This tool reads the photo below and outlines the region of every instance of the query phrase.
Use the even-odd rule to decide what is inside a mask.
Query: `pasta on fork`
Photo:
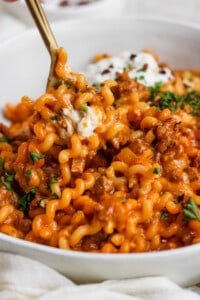
[[[59,79],[56,87],[51,88],[35,101],[26,96],[22,97],[21,102],[16,105],[7,104],[4,114],[10,123],[9,127],[0,123],[0,232],[28,241],[68,250],[105,253],[128,253],[167,250],[186,246],[200,242],[200,73],[192,70],[177,71],[159,62],[155,54],[145,49],[141,54],[124,52],[122,60],[105,54],[96,55],[96,63],[89,66],[88,76],[70,71],[66,66],[67,56],[64,48],[60,48],[58,60],[55,71]]]

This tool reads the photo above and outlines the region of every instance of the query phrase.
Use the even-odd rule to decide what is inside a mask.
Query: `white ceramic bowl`
[[[43,5],[44,9],[49,21],[51,22],[63,20],[68,20],[74,18],[80,19],[81,18],[89,18],[104,17],[108,17],[119,16],[123,10],[125,4],[124,0],[91,0],[91,3],[83,5],[70,6],[66,7],[61,7],[54,5]],[[1,0],[1,5],[9,12],[24,22],[29,25],[33,25],[34,24],[32,20],[31,16],[24,1],[20,0],[13,2],[6,2],[5,0]]]
[[[59,45],[64,46],[69,56],[69,64],[77,71],[83,70],[95,53],[100,52],[109,52],[116,54],[124,50],[131,50],[136,52],[144,48],[149,48],[156,52],[162,60],[166,61],[172,66],[178,68],[200,68],[200,61],[199,57],[200,49],[199,37],[200,33],[200,27],[170,23],[166,21],[124,18],[95,20],[89,20],[55,23],[53,29]],[[200,276],[200,244],[174,250],[158,252],[131,254],[96,254],[67,251],[27,242],[0,234],[0,250],[23,255],[36,259],[58,270],[77,282],[92,282],[107,279],[121,279],[133,277],[160,275],[166,276],[183,286],[198,283]],[[17,102],[23,94],[35,98],[44,92],[49,68],[49,57],[37,30],[31,30],[26,33],[6,42],[0,46],[0,80],[1,84],[0,93],[0,108],[2,109],[5,103],[9,101]]]

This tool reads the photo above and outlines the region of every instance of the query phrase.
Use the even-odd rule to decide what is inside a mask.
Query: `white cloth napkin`
[[[180,300],[200,300],[200,288],[196,286],[188,288],[182,288],[165,277],[151,277],[125,280],[105,281],[101,283],[82,285],[77,285],[65,277],[54,270],[36,261],[21,256],[0,252],[0,300],[89,300]],[[126,3],[126,8],[123,13],[125,15],[165,17],[174,20],[191,22],[192,23],[200,21],[200,0],[170,0],[166,1],[158,0],[124,0]],[[0,1],[0,44],[7,39],[26,30],[29,26],[18,19],[12,16],[1,7],[1,0]]]
[[[75,285],[74,283],[54,270],[36,261],[17,255],[0,252],[0,299],[3,300],[83,300],[159,300],[200,300],[200,288],[192,288],[184,289],[164,277],[151,277],[145,278],[124,280],[106,281],[96,284]]]

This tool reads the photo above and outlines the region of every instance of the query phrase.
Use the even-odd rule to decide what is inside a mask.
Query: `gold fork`
[[[46,90],[50,87],[57,85],[58,79],[55,73],[55,66],[57,61],[58,53],[58,48],[57,43],[46,16],[41,4],[39,0],[25,0],[25,1],[30,12],[42,37],[43,40],[50,55],[51,61],[49,73]]]

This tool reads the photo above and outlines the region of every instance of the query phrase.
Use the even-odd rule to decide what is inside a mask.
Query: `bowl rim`
[[[0,245],[2,241],[3,241],[20,247],[38,251],[39,252],[46,253],[58,256],[76,258],[80,258],[92,260],[112,260],[112,261],[128,259],[137,259],[143,260],[157,258],[168,258],[175,256],[180,256],[190,253],[190,254],[195,253],[200,250],[200,243],[195,244],[173,249],[159,251],[155,251],[136,253],[100,253],[86,252],[71,250],[62,249],[50,246],[28,241],[18,238],[10,236],[0,232]],[[79,24],[91,22],[93,23],[100,22],[109,22],[107,23],[117,22],[120,20],[146,22],[162,23],[165,24],[188,28],[192,29],[196,31],[200,31],[200,25],[189,22],[177,21],[172,20],[168,18],[150,17],[119,16],[110,19],[108,18],[86,19],[75,19],[56,21],[52,23],[52,29],[56,31],[60,28],[65,25],[74,24],[74,23]],[[7,46],[14,43],[17,40],[21,40],[26,38],[26,36],[33,36],[37,32],[37,28],[29,28],[24,32],[18,34],[0,43],[0,50]],[[1,245],[0,250],[1,252]]]
[[[127,258],[132,260],[136,259],[137,260],[145,260],[152,259],[165,258],[170,259],[170,257],[180,256],[184,256],[187,254],[193,254],[200,251],[200,244],[190,245],[178,248],[159,251],[140,252],[122,253],[111,253],[87,252],[71,250],[58,248],[46,245],[24,240],[4,234],[5,233],[0,233],[0,243],[3,241],[11,245],[18,246],[16,247],[24,248],[42,253],[47,253],[55,256],[59,256],[63,257],[84,259],[95,260],[101,260],[105,261],[109,260],[116,261],[127,259]]]
[[[60,29],[60,27],[68,26],[79,25],[83,26],[85,22],[86,24],[91,23],[103,23],[103,24],[107,23],[120,22],[118,21],[129,22],[148,22],[146,23],[153,22],[159,24],[161,23],[167,25],[171,25],[180,27],[184,28],[188,28],[192,30],[199,31],[200,29],[200,23],[195,23],[190,21],[176,20],[172,19],[168,17],[143,16],[142,16],[131,16],[123,15],[119,16],[114,16],[111,18],[106,17],[86,19],[87,18],[75,19],[77,18],[65,20],[55,20],[51,22],[51,26],[53,33]],[[7,44],[13,43],[15,41],[28,37],[37,33],[39,37],[38,30],[35,25],[31,27],[26,27],[25,31],[21,32],[2,41],[1,40],[0,46],[0,50]],[[108,0],[104,0],[102,1],[106,1]]]

